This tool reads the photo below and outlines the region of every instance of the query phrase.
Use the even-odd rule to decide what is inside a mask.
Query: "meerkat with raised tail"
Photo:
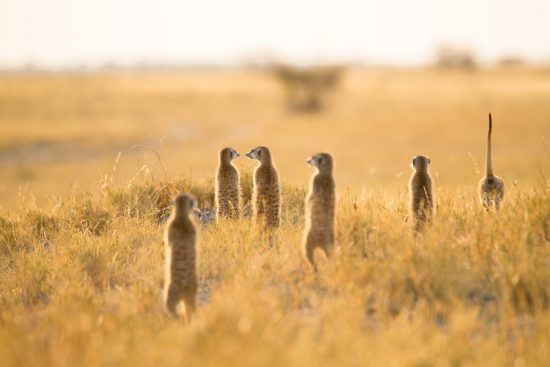
[[[334,245],[335,190],[335,184],[333,176],[333,160],[330,154],[324,153],[319,153],[307,160],[307,163],[314,167],[316,170],[311,179],[308,192],[305,203],[305,217],[306,219],[305,232],[303,243],[303,251],[305,256],[316,271],[317,269],[314,259],[314,253],[317,248],[322,249],[328,259],[331,256]]]
[[[414,171],[409,181],[410,203],[410,210],[412,218],[413,218],[415,231],[419,231],[425,223],[431,221],[435,211],[435,205],[432,181],[428,167],[430,163],[430,158],[423,156],[417,156],[413,158],[411,166]]]
[[[197,274],[197,231],[191,216],[197,205],[196,201],[193,197],[186,195],[180,195],[174,201],[172,212],[164,233],[165,259],[165,274],[163,294],[163,303],[167,311],[174,316],[177,317],[183,314],[188,322],[189,322],[195,311],[198,285]]]
[[[215,188],[216,215],[216,219],[225,218],[234,219],[238,219],[240,215],[240,191],[239,174],[236,167],[232,163],[232,161],[240,156],[235,149],[229,147],[222,149],[219,153],[219,163],[217,172]]]
[[[280,222],[281,200],[279,181],[277,170],[273,163],[270,150],[263,145],[252,150],[246,154],[247,158],[258,160],[260,163],[256,168],[254,172],[253,193],[253,215],[257,222],[264,225],[266,229],[275,229],[279,227]]]
[[[485,209],[489,210],[493,202],[494,202],[496,210],[500,210],[500,204],[504,197],[504,181],[499,177],[495,175],[493,170],[492,151],[491,141],[492,129],[492,117],[489,113],[489,125],[487,141],[486,164],[486,171],[485,176],[480,180],[479,187],[479,193],[481,202]]]

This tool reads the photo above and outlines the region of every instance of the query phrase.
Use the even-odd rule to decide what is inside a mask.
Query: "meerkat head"
[[[202,217],[202,213],[201,209],[197,208],[194,208],[192,211],[192,213],[196,218],[200,220]]]
[[[430,163],[430,158],[423,156],[415,156],[411,162],[411,166],[414,170],[422,172],[427,171],[428,167]]]
[[[255,159],[261,162],[262,163],[269,162],[271,158],[269,148],[268,148],[264,146],[260,146],[253,149],[245,155],[251,159]]]
[[[176,216],[185,216],[189,214],[194,211],[197,207],[197,202],[195,198],[189,195],[179,195],[174,201],[174,211]]]
[[[312,166],[318,169],[319,172],[328,173],[332,172],[333,161],[331,155],[327,153],[318,153],[307,160],[307,163]]]
[[[230,147],[226,147],[220,151],[220,161],[223,162],[229,162],[239,157],[240,155],[236,150]]]

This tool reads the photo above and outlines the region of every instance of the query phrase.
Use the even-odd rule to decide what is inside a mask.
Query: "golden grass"
[[[137,74],[0,76],[0,208],[0,366],[191,365],[209,366],[258,365],[284,366],[343,365],[425,366],[454,365],[546,365],[550,357],[550,189],[547,177],[549,156],[541,140],[550,132],[550,73],[545,69],[483,70],[469,73],[426,70],[350,70],[326,111],[319,114],[293,114],[283,109],[282,91],[268,75],[252,72],[153,73]],[[247,218],[234,222],[226,221],[202,229],[200,245],[200,306],[196,319],[188,326],[163,314],[160,301],[162,274],[162,224],[171,198],[178,192],[194,193],[203,207],[213,207],[213,172],[218,148],[231,144],[241,152],[259,144],[271,145],[283,184],[283,217],[278,244],[272,248],[263,243]],[[303,162],[307,156],[323,149],[335,155],[338,195],[336,256],[323,264],[317,276],[308,271],[300,257],[305,187],[310,171]],[[438,214],[423,236],[415,239],[406,218],[408,164],[413,154],[429,154],[436,179]],[[507,198],[501,213],[486,214],[477,202],[476,187],[484,155],[488,111],[494,115],[495,169],[507,182]],[[250,199],[252,162],[241,158],[237,162],[241,170],[245,209]],[[129,147],[138,143],[154,146],[166,134],[159,151],[166,177],[156,155],[147,149]]]
[[[3,366],[186,365],[419,365],[544,365],[550,359],[550,281],[550,190],[548,186],[510,192],[505,208],[499,214],[485,214],[471,189],[440,192],[438,218],[422,237],[415,238],[406,222],[405,193],[391,199],[380,195],[360,196],[351,192],[340,196],[337,223],[338,250],[332,262],[323,262],[319,275],[311,274],[301,260],[299,246],[303,224],[303,189],[285,185],[283,192],[283,221],[277,246],[271,248],[253,231],[249,219],[215,224],[202,229],[200,245],[200,307],[196,319],[188,326],[161,313],[160,290],[162,279],[162,220],[169,198],[179,191],[194,193],[205,207],[212,204],[211,182],[162,182],[151,180],[122,189],[104,186],[97,200],[85,195],[70,196],[48,211],[31,206],[14,215],[0,217],[0,357]]]

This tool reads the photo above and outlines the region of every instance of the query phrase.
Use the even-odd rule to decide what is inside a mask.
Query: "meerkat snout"
[[[261,155],[261,151],[258,150],[258,148],[257,148],[250,150],[247,154],[246,152],[246,156],[251,159],[257,159],[259,160]]]
[[[253,159],[260,161],[260,163],[270,163],[271,159],[271,154],[269,148],[268,148],[264,146],[259,146],[249,151],[246,155],[248,158]]]
[[[193,208],[193,213],[197,218],[198,219],[200,220],[202,216],[202,213],[200,209],[199,208],[195,208],[194,210]]]
[[[310,165],[315,168],[320,172],[325,172],[330,173],[332,170],[332,158],[330,154],[326,153],[319,153],[309,158],[306,162]]]
[[[239,157],[240,155],[236,150],[230,147],[229,147],[222,149],[220,152],[220,161],[223,162],[229,162]]]

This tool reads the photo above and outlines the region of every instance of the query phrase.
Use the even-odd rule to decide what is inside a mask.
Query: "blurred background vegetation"
[[[106,71],[85,74],[65,73],[58,74],[22,73],[0,75],[0,171],[4,180],[0,190],[0,206],[5,209],[14,208],[24,199],[46,204],[55,197],[96,187],[116,167],[113,179],[122,186],[140,170],[146,170],[159,179],[179,177],[212,177],[217,163],[217,150],[230,145],[243,152],[259,144],[271,145],[283,181],[303,185],[310,173],[303,160],[316,151],[328,151],[335,155],[338,188],[343,191],[347,187],[368,190],[397,190],[405,188],[411,156],[424,153],[432,158],[432,170],[440,186],[448,188],[475,184],[483,168],[488,111],[493,113],[495,123],[494,144],[496,170],[511,183],[534,185],[548,169],[550,162],[544,140],[550,130],[550,68],[525,66],[443,67],[412,69],[342,67],[311,68],[285,66],[247,69],[156,71]],[[252,170],[253,163],[241,157],[236,163],[242,170]]]

